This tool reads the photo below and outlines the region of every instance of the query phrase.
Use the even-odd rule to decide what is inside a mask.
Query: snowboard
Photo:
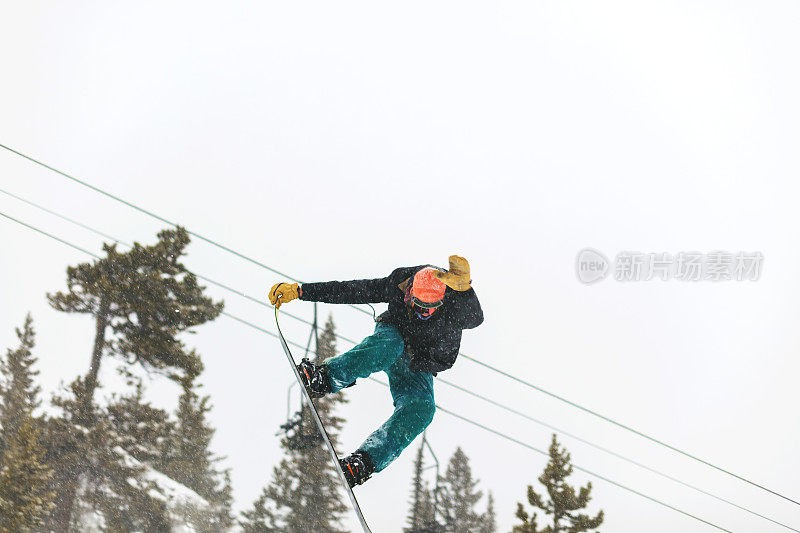
[[[290,364],[292,370],[301,388],[304,399],[310,410],[320,433],[334,463],[335,469],[338,474],[340,480],[348,495],[354,511],[365,533],[372,533],[364,517],[358,502],[343,473],[340,467],[339,458],[332,444],[329,436],[321,420],[318,412],[308,392],[303,385],[301,378],[290,350],[281,330],[278,318],[279,309],[275,307],[275,318],[281,344]]]

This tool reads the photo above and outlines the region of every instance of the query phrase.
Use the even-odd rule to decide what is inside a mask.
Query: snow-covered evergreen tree
[[[118,252],[115,245],[104,245],[105,257],[90,263],[83,263],[67,269],[67,291],[47,295],[53,308],[64,312],[88,314],[95,318],[95,338],[88,372],[73,392],[78,394],[75,415],[77,425],[91,431],[96,422],[94,400],[101,364],[105,355],[115,356],[126,364],[137,364],[176,379],[199,374],[203,365],[195,352],[187,349],[178,336],[181,332],[216,318],[222,310],[223,304],[206,297],[195,276],[179,261],[190,239],[185,229],[179,227],[158,232],[158,243],[146,247],[136,242],[132,249],[123,253]],[[57,500],[57,531],[66,531],[69,526],[76,492],[80,489],[84,462],[78,460],[68,469],[62,471],[61,497]]]
[[[129,373],[125,369],[121,369],[122,375],[127,375],[128,383],[132,388],[131,392],[121,395],[113,395],[101,415],[109,423],[120,440],[120,444],[127,453],[138,461],[159,468],[164,462],[169,451],[172,437],[176,429],[176,423],[170,419],[168,411],[155,407],[144,398],[145,389],[142,379]]]
[[[183,393],[180,397],[177,412],[177,421],[167,445],[167,451],[162,461],[158,464],[158,469],[176,481],[191,489],[207,501],[212,508],[209,520],[201,527],[214,531],[224,531],[232,525],[233,519],[231,514],[232,498],[229,471],[219,471],[216,466],[221,459],[214,456],[210,448],[211,441],[215,431],[210,425],[207,419],[207,413],[211,410],[210,396],[198,396],[196,379],[190,377],[182,380]],[[209,510],[197,510],[198,516],[206,516]]]
[[[489,526],[489,513],[478,513],[476,506],[482,497],[483,492],[476,489],[480,481],[473,477],[468,457],[459,446],[449,461],[445,474],[440,481],[441,494],[440,506],[443,517],[444,531],[448,533],[483,533]],[[490,499],[490,509],[493,513],[492,507],[493,503]]]
[[[272,480],[250,510],[242,514],[240,524],[246,532],[258,533],[342,533],[341,520],[344,513],[350,508],[343,504],[340,482],[332,461],[308,408],[304,406],[284,427],[287,435],[280,441],[286,455],[274,470]],[[315,405],[334,445],[344,420],[334,414],[334,408],[346,402],[341,392],[316,400]],[[317,363],[336,354],[335,324],[330,316],[320,337],[315,359]]]
[[[158,486],[151,480],[143,477],[146,467],[131,457],[124,447],[130,443],[115,430],[114,426],[99,408],[93,406],[90,415],[95,422],[88,426],[81,424],[87,414],[82,400],[86,385],[83,379],[77,378],[69,389],[53,398],[53,405],[61,411],[61,416],[49,418],[45,422],[42,440],[47,451],[46,460],[55,470],[50,486],[57,492],[55,511],[48,518],[47,529],[59,532],[82,531],[88,529],[84,521],[89,517],[101,517],[104,528],[110,531],[169,531],[169,522],[166,506],[159,494]]]
[[[542,529],[538,528],[535,511],[530,517],[525,510],[523,504],[519,503],[516,515],[522,524],[514,526],[512,533],[550,533],[567,532],[576,533],[587,532],[598,527],[603,523],[604,515],[602,510],[594,517],[576,512],[585,508],[591,499],[591,482],[577,491],[567,483],[567,479],[573,472],[570,454],[558,442],[554,433],[549,450],[550,458],[543,473],[537,480],[546,487],[549,500],[535,492],[532,486],[528,486],[527,498],[530,505],[543,511],[553,522]]]
[[[19,340],[19,347],[14,350],[9,349],[5,357],[0,362],[0,531],[28,531],[42,524],[43,519],[53,506],[54,493],[48,486],[52,471],[43,458],[45,451],[40,442],[40,420],[33,418],[33,411],[39,404],[38,394],[40,390],[34,380],[38,372],[33,369],[37,359],[32,352],[35,345],[35,334],[31,316],[27,315],[22,329],[15,330]]]

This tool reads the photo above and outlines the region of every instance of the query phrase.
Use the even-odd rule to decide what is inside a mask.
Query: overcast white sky
[[[406,2],[399,4],[364,2],[136,2],[4,2],[0,22],[0,141],[306,281],[384,276],[397,266],[431,262],[444,266],[451,252],[468,257],[487,321],[464,335],[463,351],[797,499],[800,431],[796,417],[800,306],[797,189],[800,78],[797,65],[799,8],[797,2],[630,2]],[[277,341],[222,317],[188,339],[203,354],[205,391],[213,397],[214,448],[232,469],[237,510],[251,505],[280,457],[276,433],[286,414],[286,390],[292,379]],[[30,309],[36,319],[42,384],[47,395],[88,368],[93,328],[88,318],[58,314],[47,306],[44,293],[63,288],[66,266],[87,260],[79,252],[0,219],[0,347],[14,345],[13,329]],[[461,359],[445,378],[790,525],[800,528],[800,508],[655,446]],[[766,259],[758,282],[660,282],[579,284],[574,272],[575,255],[588,245],[604,252],[761,251]],[[438,412],[428,435],[441,461],[462,445],[482,486],[495,492],[500,531],[510,531],[516,506],[545,465],[544,457]],[[127,240],[152,241],[161,224],[0,149],[1,187]],[[575,463],[734,531],[766,532],[786,530],[639,469],[564,436]],[[605,509],[607,533],[712,531],[710,527],[595,479],[591,510]],[[405,519],[415,443],[396,463],[357,491],[374,532],[400,532]],[[194,270],[258,296],[280,277],[196,241],[185,262]],[[437,402],[544,450],[552,432],[438,384]],[[388,391],[366,381],[348,392],[343,452],[349,452],[392,412]],[[0,210],[98,253],[97,237],[0,194]],[[226,300],[227,310],[274,330],[270,311],[211,287],[208,292]],[[372,331],[369,318],[346,308],[325,306],[345,336],[359,339]],[[150,395],[160,406],[173,407],[177,387],[154,379]],[[286,332],[302,343],[308,328],[285,319]],[[120,389],[107,363],[103,395]],[[290,311],[310,317],[310,303],[292,303]]]

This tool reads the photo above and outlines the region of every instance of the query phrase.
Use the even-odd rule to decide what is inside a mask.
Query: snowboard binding
[[[356,485],[362,484],[370,478],[375,471],[375,466],[368,454],[363,451],[359,450],[344,459],[339,459],[340,466],[351,489]]]
[[[324,365],[316,365],[306,358],[305,358],[297,365],[297,369],[300,375],[302,383],[312,398],[320,398],[331,392],[332,388],[327,373],[327,367]]]

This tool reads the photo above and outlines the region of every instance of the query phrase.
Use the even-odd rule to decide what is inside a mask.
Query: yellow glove
[[[452,254],[449,258],[449,270],[446,272],[438,272],[433,275],[455,291],[465,291],[471,288],[471,284],[470,267],[468,261],[463,257]]]
[[[268,294],[269,299],[271,304],[278,308],[284,303],[297,299],[301,296],[302,291],[298,283],[288,283],[280,282],[273,285]]]

